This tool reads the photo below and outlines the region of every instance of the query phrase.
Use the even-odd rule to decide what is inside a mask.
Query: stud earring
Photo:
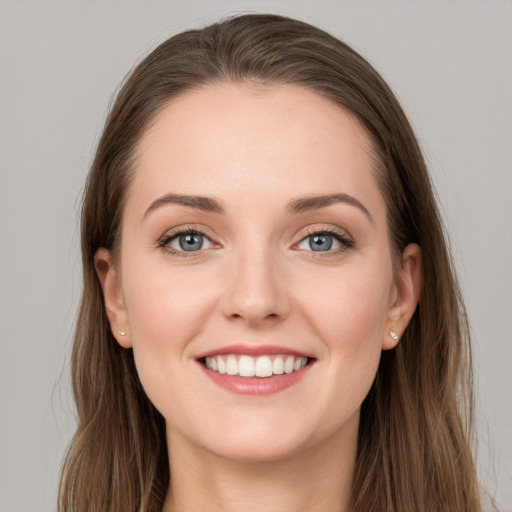
[[[125,336],[126,335],[126,331],[118,331],[118,334],[122,336]]]
[[[398,336],[395,331],[390,331],[390,333],[389,333],[392,338],[396,341],[398,341],[399,340]]]

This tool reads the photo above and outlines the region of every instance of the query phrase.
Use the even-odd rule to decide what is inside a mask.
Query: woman
[[[410,126],[395,97],[372,67],[345,44],[308,24],[272,15],[247,15],[173,37],[154,50],[130,75],[113,105],[88,178],[82,212],[82,246],[84,290],[75,339],[72,373],[79,423],[63,471],[60,498],[61,511],[283,511],[477,511],[481,508],[471,449],[471,375],[467,322],[426,168]]]

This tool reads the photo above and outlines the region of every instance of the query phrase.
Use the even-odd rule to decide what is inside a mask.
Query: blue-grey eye
[[[200,233],[194,232],[188,232],[184,233],[178,234],[168,241],[166,245],[171,248],[178,251],[192,252],[197,251],[211,247],[211,241],[207,237]]]
[[[303,239],[299,244],[299,249],[306,250],[310,250],[316,252],[324,252],[329,251],[333,249],[336,250],[341,248],[342,244],[337,236],[326,233],[315,233]]]
[[[331,249],[333,244],[333,238],[331,235],[321,234],[316,234],[318,235],[313,235],[309,237],[309,245],[313,251],[326,251]]]
[[[178,237],[179,245],[182,250],[189,251],[193,251],[200,250],[203,245],[203,239],[202,235],[193,233],[183,234]]]

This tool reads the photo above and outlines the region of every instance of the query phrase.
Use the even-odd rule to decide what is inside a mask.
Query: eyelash
[[[179,229],[163,236],[157,243],[158,247],[164,251],[164,252],[173,256],[186,257],[192,257],[197,256],[197,253],[202,251],[178,251],[171,248],[168,245],[171,241],[180,236],[187,235],[200,235],[205,237],[209,240],[211,240],[207,234],[200,230],[189,226],[183,229]]]
[[[340,248],[334,250],[324,251],[305,251],[312,253],[311,256],[316,257],[332,257],[351,249],[355,248],[355,242],[350,236],[345,233],[332,228],[316,229],[311,227],[295,246],[296,246],[308,238],[315,235],[324,235],[326,234],[331,236],[341,244]]]
[[[331,228],[317,229],[312,228],[293,246],[295,247],[308,238],[315,235],[329,235],[336,239],[342,246],[336,250],[322,251],[304,251],[314,253],[312,257],[327,257],[337,255],[355,247],[355,243],[353,239],[340,231]],[[177,237],[185,235],[200,235],[205,237],[213,244],[210,237],[205,233],[197,228],[187,227],[186,228],[168,233],[157,242],[157,246],[166,253],[173,256],[186,257],[194,257],[202,250],[196,251],[177,251],[169,247],[168,244]]]

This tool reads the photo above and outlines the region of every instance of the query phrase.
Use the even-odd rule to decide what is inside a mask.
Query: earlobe
[[[128,318],[122,293],[122,289],[119,275],[112,261],[111,251],[101,247],[96,253],[94,259],[95,268],[103,293],[106,312],[112,332],[118,343],[124,348],[131,348],[131,338],[128,331]]]
[[[399,342],[400,338],[405,330],[415,311],[419,301],[423,284],[423,273],[421,248],[416,244],[409,244],[402,253],[401,264],[400,268],[395,280],[394,291],[394,297],[388,313],[388,321],[384,335],[382,349],[387,350],[394,348]]]

